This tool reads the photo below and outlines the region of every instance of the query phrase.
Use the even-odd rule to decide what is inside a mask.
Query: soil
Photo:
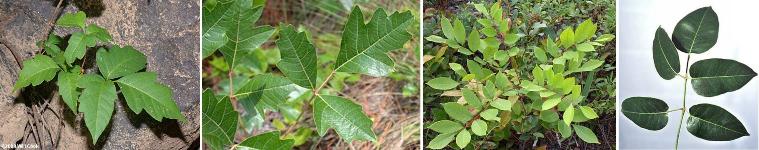
[[[183,114],[187,118],[188,122],[180,122],[173,120],[155,121],[145,113],[136,114],[129,109],[123,100],[116,100],[114,113],[109,125],[99,139],[93,143],[80,114],[75,114],[65,106],[56,93],[55,84],[49,83],[15,92],[11,91],[21,67],[19,62],[30,58],[41,50],[34,44],[38,41],[44,40],[51,31],[57,35],[68,37],[74,29],[54,28],[49,22],[59,17],[55,12],[58,0],[0,0],[0,80],[0,116],[0,144],[36,144],[43,149],[198,149],[200,140],[199,72],[199,19],[200,2],[175,0],[131,0],[127,1],[115,0],[85,0],[65,1],[60,8],[62,13],[82,10],[88,15],[87,24],[96,24],[108,30],[113,37],[113,42],[123,46],[130,45],[142,52],[148,57],[147,71],[157,72],[159,81],[172,89],[174,98]],[[92,64],[87,64],[84,68],[92,68]],[[92,49],[87,55],[94,54]]]

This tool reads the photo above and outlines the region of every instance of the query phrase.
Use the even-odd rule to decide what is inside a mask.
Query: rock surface
[[[45,149],[197,149],[200,141],[199,56],[199,15],[200,1],[172,0],[83,0],[71,2],[64,2],[61,9],[63,13],[83,10],[88,14],[87,23],[96,24],[107,29],[113,37],[113,42],[120,45],[131,45],[148,56],[147,70],[158,73],[158,81],[170,87],[173,92],[173,96],[182,112],[189,121],[181,122],[173,120],[155,121],[145,113],[136,114],[130,110],[124,100],[117,100],[113,117],[100,139],[94,145],[80,114],[75,114],[68,109],[59,97],[53,96],[55,89],[54,84],[45,84],[19,92],[11,92],[20,68],[11,51],[15,52],[21,61],[31,58],[35,52],[40,50],[35,43],[44,39],[51,29],[55,34],[65,37],[75,30],[62,28],[52,28],[47,22],[57,17],[54,13],[58,0],[0,0],[0,113],[0,140],[0,144],[11,144],[15,143],[36,144]],[[42,105],[46,100],[49,105]]]

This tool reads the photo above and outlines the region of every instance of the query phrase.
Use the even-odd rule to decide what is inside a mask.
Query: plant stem
[[[683,80],[685,81],[683,85],[683,96],[682,102],[683,104],[681,110],[681,116],[680,121],[678,127],[676,139],[675,150],[679,149],[678,148],[679,143],[680,133],[682,126],[682,124],[686,110],[686,103],[685,103],[687,92],[687,83],[689,79],[687,78],[689,66],[690,54],[690,52],[687,57],[686,63],[685,74],[684,76],[687,77]]]

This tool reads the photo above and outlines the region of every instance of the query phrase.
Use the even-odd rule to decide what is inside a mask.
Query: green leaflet
[[[480,115],[483,119],[491,121],[500,121],[500,120],[499,116],[498,118],[499,110],[495,109],[488,109],[486,110],[481,112]]]
[[[569,125],[562,123],[556,123],[558,124],[557,126],[558,130],[562,137],[563,138],[567,138],[571,136],[572,134],[572,129]]]
[[[454,34],[454,30],[451,23],[449,19],[445,17],[444,16],[441,20],[441,29],[443,32],[444,36],[448,39],[455,39]]]
[[[58,79],[57,83],[59,92],[63,100],[69,107],[72,111],[75,115],[77,111],[78,97],[80,93],[77,88],[77,86],[79,79],[83,76],[79,74],[79,69],[74,69],[72,70],[76,72],[60,72],[57,79]]]
[[[146,57],[140,52],[129,46],[122,47],[114,46],[108,50],[101,48],[97,51],[96,56],[96,60],[98,68],[100,72],[105,78],[109,79],[113,79],[134,73],[140,70],[144,69],[147,61]]]
[[[202,130],[203,141],[212,149],[225,149],[225,147],[233,143],[237,127],[238,113],[233,107],[228,97],[218,99],[212,91],[207,89],[203,92],[201,101],[202,109]]]
[[[702,139],[713,141],[730,141],[745,136],[749,136],[749,134],[742,123],[733,114],[718,106],[710,104],[698,104],[690,107],[689,112],[691,115],[688,119],[686,129],[693,135]]]
[[[231,9],[222,16],[222,20],[226,23],[222,24],[227,29],[226,34],[228,41],[219,49],[225,57],[225,59],[230,68],[234,68],[238,63],[238,60],[243,56],[237,56],[251,51],[257,48],[269,38],[274,33],[274,29],[269,26],[265,26],[253,27],[253,24],[260,18],[263,7],[258,7],[252,8],[252,3],[248,0],[239,0],[232,3],[230,7],[224,9]],[[213,51],[209,50],[204,51],[212,51],[206,53],[206,55],[210,55]]]
[[[79,59],[83,58],[86,52],[86,47],[91,47],[95,46],[96,42],[96,39],[92,37],[88,36],[81,32],[74,32],[71,36],[68,42],[68,46],[66,48],[64,52],[64,56],[66,60],[66,62],[70,64]]]
[[[599,142],[594,132],[590,129],[584,126],[578,125],[576,124],[571,126],[575,127],[574,128],[576,134],[584,141],[588,143],[593,143],[598,144]]]
[[[52,80],[60,69],[53,60],[53,59],[45,55],[37,55],[31,59],[23,61],[24,68],[20,71],[18,80],[15,83],[13,91],[26,87],[30,85],[35,86],[40,85],[44,81],[48,81]]]
[[[85,32],[89,37],[99,40],[102,42],[107,42],[105,43],[111,42],[112,38],[112,37],[107,30],[94,24],[91,24],[86,27]]]
[[[675,27],[672,40],[677,48],[681,51],[687,53],[694,53],[699,54],[708,50],[715,45],[718,37],[719,25],[717,14],[713,10],[711,7],[704,7],[691,12],[680,20]]]
[[[482,103],[478,97],[471,89],[465,88],[463,89],[461,89],[462,94],[468,104],[476,109],[480,109],[482,107]]]
[[[66,13],[61,16],[56,22],[56,25],[58,25],[66,27],[78,27],[82,29],[86,28],[85,27],[85,23],[86,15],[85,13],[81,11],[77,11],[76,13]]]
[[[563,114],[562,119],[563,119],[565,124],[568,125],[573,121],[574,115],[574,107],[570,104],[565,110]]]
[[[58,45],[61,41],[62,40],[61,37],[53,34],[49,35],[47,40],[45,41],[43,46],[44,46],[45,51],[51,54],[58,54],[62,52],[62,51]]]
[[[465,123],[469,121],[473,116],[467,109],[467,108],[460,104],[453,102],[448,102],[450,103],[446,103],[442,104],[445,111],[450,117],[460,122]]]
[[[426,84],[435,89],[442,90],[447,90],[452,89],[458,86],[459,84],[459,83],[447,77],[439,77],[428,81]]]
[[[367,140],[376,142],[376,136],[372,130],[372,121],[363,112],[361,105],[359,105],[350,100],[338,96],[322,95],[318,95],[314,102],[313,111],[314,120],[317,127],[317,131],[321,136],[325,135],[329,128],[333,128],[340,136],[344,140],[349,142],[355,140]]]
[[[448,133],[440,134],[431,140],[428,145],[427,148],[432,149],[441,149],[447,146],[454,138],[457,134],[456,132],[451,132],[453,133]]]
[[[201,58],[205,58],[211,55],[218,49],[225,45],[229,40],[226,34],[227,30],[225,24],[231,24],[232,19],[224,18],[228,13],[230,18],[232,14],[234,9],[227,9],[231,7],[235,2],[231,1],[225,2],[227,3],[214,4],[214,6],[218,6],[225,9],[213,9],[211,5],[206,4],[202,10],[202,41],[202,51]]]
[[[561,43],[560,44],[565,48],[569,48],[569,47],[574,45],[575,43],[575,37],[574,32],[572,27],[568,27],[570,28],[566,28],[561,32],[560,37],[560,39],[559,39]]]
[[[307,89],[301,87],[291,82],[283,77],[277,76],[270,74],[263,74],[252,77],[252,79],[243,85],[240,89],[236,91],[235,97],[237,97],[238,101],[243,107],[247,113],[244,113],[241,117],[245,123],[255,118],[259,118],[264,119],[262,113],[264,109],[274,110],[278,110],[279,107],[292,98],[290,95],[301,95],[307,91]],[[246,126],[246,129],[251,129],[250,126]]]
[[[172,92],[170,88],[157,82],[155,73],[149,72],[141,72],[125,76],[116,81],[117,82],[126,101],[130,109],[137,114],[144,110],[152,117],[158,121],[162,121],[162,118],[175,119],[186,121],[185,117],[181,113],[172,96]]]
[[[750,67],[734,60],[726,59],[713,58],[697,61],[690,68],[690,75],[692,78],[692,85],[697,94],[707,97],[711,97],[737,90],[747,84],[751,79],[757,75]]]
[[[456,139],[456,144],[461,148],[466,147],[469,143],[471,139],[471,134],[466,130],[462,130],[457,134]]]
[[[316,55],[316,51],[312,44],[308,40],[305,32],[298,32],[290,25],[280,25],[280,37],[276,42],[281,54],[281,59],[277,64],[277,68],[281,70],[286,77],[292,82],[305,88],[312,89],[316,88],[316,75],[317,73],[316,68],[317,62]]]
[[[502,99],[497,99],[492,102],[491,101],[491,106],[492,106],[500,110],[502,110],[511,111],[512,103],[512,102]]]
[[[575,31],[575,41],[576,43],[580,43],[584,41],[588,40],[594,36],[597,29],[597,27],[592,21],[592,19],[588,19],[579,25]]]
[[[388,16],[383,9],[376,10],[371,20],[368,24],[364,24],[363,14],[357,5],[352,11],[342,33],[341,46],[335,64],[335,71],[339,72],[358,73],[374,76],[385,76],[393,69],[394,63],[386,53],[392,50],[402,48],[405,43],[410,39],[411,35],[406,31],[408,26],[413,22],[413,17],[410,12],[394,13]]]
[[[678,54],[674,45],[670,39],[666,31],[660,27],[656,31],[655,37],[653,43],[653,50],[654,62],[656,70],[660,76],[664,79],[668,80],[674,78],[680,71],[680,65],[679,58]]]
[[[548,110],[550,111],[542,111],[540,115],[540,120],[542,120],[548,122],[555,122],[559,120],[559,117],[557,112]],[[561,124],[560,122],[559,124]]]
[[[88,74],[81,78],[78,83],[78,87],[83,88],[83,90],[79,98],[80,106],[78,111],[84,113],[84,121],[92,137],[92,142],[96,143],[102,133],[110,122],[114,108],[114,102],[117,97],[116,89],[113,83],[109,80],[104,79],[101,77],[96,75]]]
[[[242,149],[263,150],[287,150],[291,149],[294,142],[295,141],[291,139],[283,140],[280,139],[280,134],[278,131],[269,132],[260,134],[246,139],[236,147]]]
[[[483,136],[487,134],[487,123],[485,121],[478,119],[473,122],[471,126],[471,129],[474,134],[479,136]]]
[[[635,124],[643,128],[650,130],[659,130],[663,128],[667,125],[668,120],[667,116],[667,112],[669,108],[667,104],[663,101],[655,98],[645,97],[632,97],[624,100],[622,104],[622,113]]]
[[[427,128],[437,132],[440,133],[453,133],[462,129],[463,127],[461,123],[454,122],[449,120],[443,120],[430,124]]]
[[[454,19],[454,24],[453,29],[454,37],[457,42],[462,45],[466,42],[467,42],[467,37],[465,28],[462,21],[458,19]]]

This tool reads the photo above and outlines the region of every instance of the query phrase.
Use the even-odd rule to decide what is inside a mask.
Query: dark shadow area
[[[73,2],[75,6],[85,13],[88,17],[100,17],[105,9],[105,7],[102,1],[103,0],[74,0]]]

